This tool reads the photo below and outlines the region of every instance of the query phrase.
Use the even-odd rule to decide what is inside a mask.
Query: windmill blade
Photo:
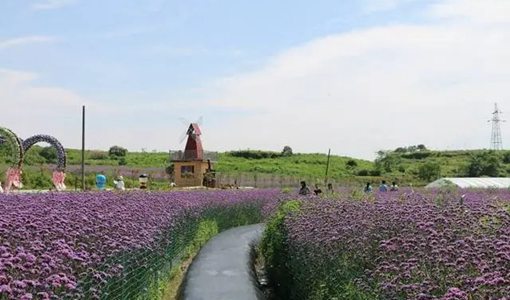
[[[187,135],[187,131],[185,131],[184,133],[183,131],[183,135],[182,133],[179,139],[179,143],[182,144],[182,142],[186,139]]]
[[[196,123],[201,127],[203,124],[203,120],[204,120],[203,116],[201,116],[197,119]]]
[[[187,119],[183,117],[179,117],[178,120],[184,125],[189,125],[190,123],[188,119],[187,121]]]

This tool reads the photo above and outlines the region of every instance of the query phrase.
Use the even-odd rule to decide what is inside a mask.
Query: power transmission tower
[[[491,144],[491,149],[496,150],[501,150],[503,149],[500,125],[501,122],[505,122],[505,120],[501,120],[500,115],[500,113],[502,113],[498,108],[497,103],[495,103],[495,109],[494,107],[493,118],[488,122],[492,122]]]

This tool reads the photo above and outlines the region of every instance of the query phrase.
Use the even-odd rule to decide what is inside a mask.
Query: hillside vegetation
[[[340,156],[331,155],[328,177],[338,182],[346,181],[357,182],[386,180],[391,181],[396,180],[402,185],[412,184],[423,185],[440,177],[510,176],[510,151],[465,150],[451,151],[436,151],[427,149],[424,145],[402,147],[389,151],[379,151],[375,162]],[[246,150],[218,153],[214,169],[223,174],[270,174],[276,176],[289,176],[297,178],[324,178],[328,156],[324,154],[297,154],[290,152],[281,152]],[[121,167],[137,172],[145,170],[161,170],[162,175],[171,166],[170,153],[164,152],[130,152],[118,146],[121,151],[86,150],[85,155],[85,164],[96,168],[89,167],[90,172],[96,172],[99,166],[113,172]],[[56,163],[56,154],[54,148],[34,146],[25,155],[25,176],[31,182],[40,182],[46,184],[51,173],[43,170],[46,165]],[[5,145],[0,145],[0,180],[3,180],[3,173],[10,163],[10,155]],[[76,168],[81,162],[81,151],[76,149],[66,149],[68,166]],[[88,181],[92,186],[94,181],[92,173]],[[44,180],[38,180],[38,176],[44,176]]]
[[[510,151],[472,150],[438,151],[429,150],[425,148],[420,149],[414,146],[404,148],[398,148],[392,151],[379,151],[377,159],[375,161],[375,168],[381,172],[385,176],[404,179],[421,183],[425,183],[441,177],[503,177],[510,176]]]

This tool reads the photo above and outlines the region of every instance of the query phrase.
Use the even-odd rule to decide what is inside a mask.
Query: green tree
[[[127,149],[124,148],[119,146],[111,146],[108,152],[110,157],[125,157],[127,153]]]
[[[431,181],[440,177],[441,175],[441,167],[438,163],[430,161],[431,162],[427,162],[419,167],[418,172],[418,177],[423,180],[430,181]]]
[[[472,155],[468,167],[468,176],[473,177],[488,176],[495,177],[500,176],[501,170],[501,161],[497,154],[493,151],[484,152]]]
[[[424,151],[428,150],[424,144],[421,144],[417,145],[418,152],[419,151]]]
[[[118,162],[118,165],[121,166],[127,165],[127,161],[125,157],[121,157]]]
[[[354,160],[353,159],[349,159],[346,163],[346,167],[349,169],[353,169],[357,167],[357,162]]]
[[[282,156],[286,157],[287,156],[292,156],[293,152],[292,148],[289,146],[284,146],[283,150],[282,151]]]
[[[401,162],[400,156],[390,151],[378,151],[377,154],[378,156],[375,161],[376,169],[380,171],[388,172],[392,172],[393,170],[398,169],[399,166]]]
[[[508,164],[510,164],[510,151],[508,151],[504,153],[503,156],[503,163]]]
[[[45,147],[43,148],[39,151],[39,155],[43,157],[46,161],[46,163],[51,163],[56,161],[57,159],[57,152],[55,148],[50,146],[49,147]]]

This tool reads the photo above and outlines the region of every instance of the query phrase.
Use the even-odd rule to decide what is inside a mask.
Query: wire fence
[[[341,187],[356,187],[363,186],[365,181],[376,182],[380,180],[380,177],[364,177],[358,178],[352,177],[348,177],[340,179],[335,179],[329,178],[327,179],[314,176],[289,176],[264,173],[226,173],[218,172],[216,175],[216,180],[218,187],[232,186],[262,188],[294,188],[298,189],[301,181],[305,181],[308,185],[313,186],[317,184],[320,187],[324,188],[327,183],[331,183],[335,190]]]
[[[206,230],[213,231],[221,231],[232,227],[262,222],[262,203],[255,201],[251,204],[240,204],[227,207],[213,207],[206,210],[199,216],[191,212],[183,217],[171,228],[163,230],[161,236],[155,241],[153,246],[130,250],[110,256],[99,266],[89,270],[87,275],[79,282],[77,293],[62,296],[66,299],[111,299],[115,300],[140,299],[161,299],[172,276],[172,272],[181,265],[182,261],[187,258],[193,248],[198,249],[204,241],[203,236],[203,224],[208,224]]]

